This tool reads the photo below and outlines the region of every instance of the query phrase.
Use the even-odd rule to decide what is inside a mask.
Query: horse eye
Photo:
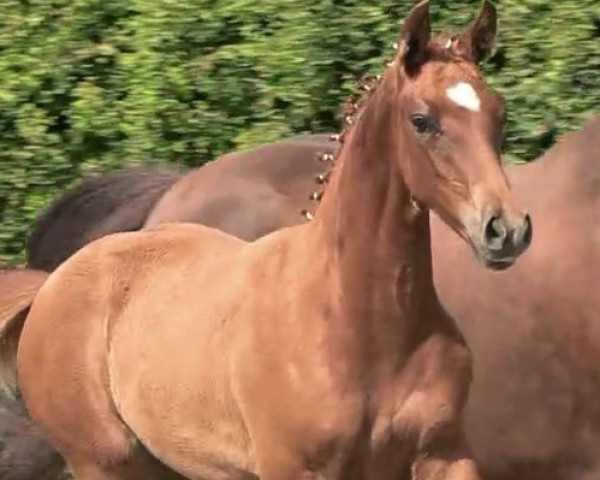
[[[410,120],[416,132],[420,134],[428,133],[432,133],[436,130],[434,122],[428,117],[422,114],[415,114],[411,116]]]

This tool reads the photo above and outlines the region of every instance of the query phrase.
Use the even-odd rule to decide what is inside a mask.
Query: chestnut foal
[[[507,268],[527,248],[531,233],[530,218],[514,209],[498,153],[503,115],[501,98],[487,91],[475,64],[491,49],[497,24],[494,6],[486,1],[478,18],[462,36],[445,41],[430,38],[428,1],[418,4],[405,20],[395,60],[364,105],[339,152],[335,169],[313,222],[277,231],[251,243],[201,225],[173,224],[146,231],[111,235],[90,243],[63,263],[42,286],[22,327],[17,354],[18,381],[28,410],[80,480],[191,479],[231,480],[364,479],[478,479],[478,473],[463,444],[460,418],[471,382],[471,358],[463,338],[438,301],[432,279],[428,207],[434,210],[472,246],[479,259],[490,268]]]

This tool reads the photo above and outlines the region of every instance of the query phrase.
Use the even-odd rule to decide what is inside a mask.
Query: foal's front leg
[[[416,379],[414,390],[403,403],[394,420],[396,431],[401,432],[418,432],[417,449],[418,454],[412,465],[412,480],[480,480],[480,475],[467,446],[462,428],[462,414],[467,400],[472,373],[472,360],[470,352],[458,335],[450,335],[437,333],[426,340],[413,358],[413,363],[407,368],[414,368]],[[442,311],[439,318],[449,323]]]
[[[430,452],[423,453],[413,462],[412,469],[412,480],[482,480],[477,467],[463,439],[459,439],[456,443],[446,447],[439,447],[434,449]]]
[[[350,452],[350,447],[337,439],[330,442],[313,442],[309,444],[302,442],[302,437],[297,437],[291,441],[281,438],[277,441],[263,442],[256,446],[257,473],[260,480],[316,480],[345,478],[342,474],[343,468],[347,462]],[[305,444],[301,447],[299,441]]]

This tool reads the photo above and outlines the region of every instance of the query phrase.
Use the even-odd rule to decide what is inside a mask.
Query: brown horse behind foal
[[[52,271],[70,255],[88,243],[109,233],[120,231],[133,231],[141,229],[157,201],[179,178],[176,173],[164,171],[145,171],[136,169],[125,171],[89,176],[80,181],[75,187],[64,193],[45,210],[37,219],[27,239],[26,246],[29,268],[48,271]]]
[[[28,409],[80,480],[108,480],[192,478],[280,480],[310,477],[365,479],[478,479],[478,474],[463,445],[460,419],[471,381],[471,356],[454,323],[437,300],[432,277],[428,207],[434,210],[471,245],[481,262],[492,268],[507,268],[528,246],[531,228],[528,216],[514,210],[498,154],[502,117],[501,99],[486,90],[475,63],[491,49],[497,18],[492,4],[486,1],[479,17],[463,36],[446,41],[430,38],[427,1],[415,7],[404,22],[399,52],[381,82],[366,101],[337,158],[335,170],[313,222],[280,230],[250,244],[205,226],[182,224],[108,236],[89,244],[63,263],[42,286],[21,331],[17,357],[19,383]]]
[[[261,145],[253,150],[228,153],[190,172],[173,184],[155,204],[143,225],[144,229],[156,227],[167,218],[171,221],[199,223],[216,228],[248,241],[254,240],[280,228],[296,225],[301,222],[299,205],[307,204],[309,193],[314,189],[317,174],[329,168],[337,142],[332,142],[329,134],[314,134]],[[328,152],[325,164],[318,152]]]
[[[246,240],[253,240],[280,228],[301,223],[300,206],[308,205],[308,197],[321,173],[329,169],[333,155],[339,144],[331,141],[331,134],[312,134],[266,144],[251,150],[226,153],[217,159],[182,175],[162,170],[128,170],[87,177],[62,194],[36,219],[26,243],[28,268],[51,271],[84,245],[107,234],[153,227],[166,221],[187,221],[217,228]],[[322,156],[316,153],[327,154],[325,164]]]

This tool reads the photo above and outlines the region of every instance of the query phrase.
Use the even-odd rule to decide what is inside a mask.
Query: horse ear
[[[414,74],[427,59],[427,49],[431,31],[429,19],[429,0],[424,0],[415,5],[403,22],[402,30],[399,42],[399,58],[405,71],[409,76]]]
[[[476,63],[480,62],[490,54],[493,48],[495,42],[497,29],[497,13],[495,5],[489,0],[484,0],[483,5],[478,16],[472,23],[464,34],[457,40],[457,49],[460,54]]]

